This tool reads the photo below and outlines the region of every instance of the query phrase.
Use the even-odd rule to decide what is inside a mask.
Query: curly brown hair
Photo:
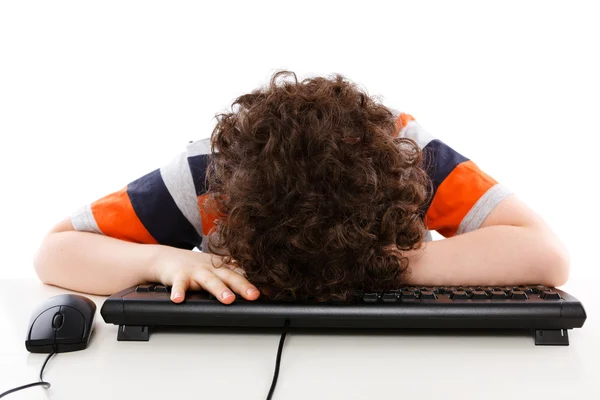
[[[237,98],[231,105],[231,112],[216,114],[217,124],[211,136],[211,159],[207,173],[208,191],[218,217],[215,223],[216,232],[209,237],[208,251],[224,256],[226,264],[234,259],[245,272],[248,280],[270,299],[290,299],[343,300],[360,290],[389,290],[400,286],[408,270],[409,259],[402,252],[418,248],[426,231],[423,218],[430,182],[422,164],[422,152],[413,140],[397,137],[396,121],[391,111],[340,74],[335,74],[331,78],[315,77],[298,82],[295,72],[279,71],[272,76],[269,84]]]

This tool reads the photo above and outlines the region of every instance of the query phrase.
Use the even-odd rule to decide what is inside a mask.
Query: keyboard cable
[[[278,377],[279,373],[281,359],[282,351],[283,346],[287,332],[290,322],[287,318],[284,323],[283,329],[279,343],[276,359],[275,369],[273,378],[270,389],[267,396],[267,400],[271,400],[274,392]]]
[[[56,349],[47,356],[40,371],[39,382],[36,382],[17,387],[4,392],[0,394],[0,398],[4,397],[9,394],[25,389],[32,387],[39,386],[44,386],[45,390],[51,387],[50,383],[43,380],[43,372],[45,367],[49,360],[53,355],[57,354]]]

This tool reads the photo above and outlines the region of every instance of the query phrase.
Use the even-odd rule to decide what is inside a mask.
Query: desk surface
[[[584,286],[565,289],[583,301],[589,318],[583,328],[569,331],[571,345],[567,347],[535,346],[530,335],[478,335],[432,332],[428,334],[377,335],[292,333],[286,338],[279,377],[274,399],[368,399],[381,398],[448,399],[504,399],[519,396],[543,396],[600,398],[600,389],[595,372],[600,365],[598,325],[593,317],[599,305],[597,298],[580,296]],[[123,399],[128,398],[161,399],[192,395],[196,398],[265,399],[271,383],[279,335],[266,333],[158,332],[151,335],[149,342],[116,342],[117,326],[105,324],[98,312],[105,297],[89,296],[98,306],[94,331],[88,348],[82,351],[58,354],[47,365],[44,376],[53,386],[46,391],[39,386],[9,395],[6,399]],[[32,310],[48,297],[68,291],[44,285],[34,280],[0,280],[0,391],[37,380],[45,355],[27,353],[24,342],[27,327]]]

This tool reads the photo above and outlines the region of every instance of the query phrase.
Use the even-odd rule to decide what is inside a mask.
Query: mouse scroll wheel
[[[53,328],[60,328],[63,324],[63,315],[59,313],[57,313],[54,317],[52,323]]]

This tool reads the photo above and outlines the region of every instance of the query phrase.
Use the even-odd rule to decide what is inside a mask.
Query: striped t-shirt
[[[72,215],[71,220],[75,230],[93,232],[136,243],[159,244],[190,250],[196,247],[208,253],[207,242],[217,216],[208,212],[207,201],[209,197],[205,181],[206,171],[211,155],[209,138],[189,143],[185,151],[174,158],[172,162],[143,176],[116,192],[107,195],[83,207]],[[427,207],[424,221],[429,231],[436,231],[446,238],[478,229],[491,210],[511,192],[484,172],[473,162],[430,134],[409,114],[392,110],[397,122],[397,136],[413,139],[423,151],[426,162],[426,171],[433,184],[433,195]],[[426,240],[432,240],[429,233]]]

